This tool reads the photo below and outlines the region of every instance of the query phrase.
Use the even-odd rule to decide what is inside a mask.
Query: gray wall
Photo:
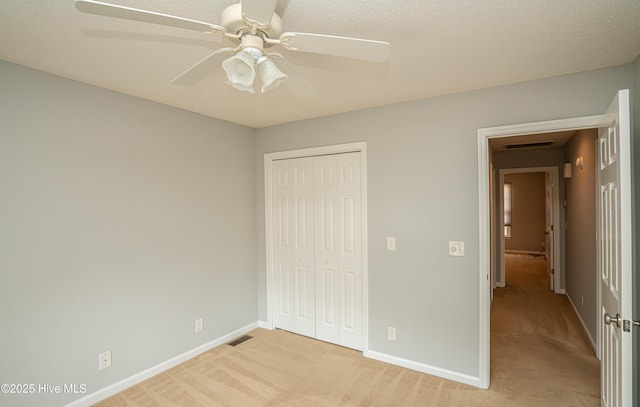
[[[257,320],[255,225],[255,130],[73,82],[0,61],[0,302],[0,383],[85,384],[89,394]],[[0,395],[0,405],[56,406],[70,401],[80,395]],[[98,372],[98,354],[108,349],[113,351],[113,367]],[[194,334],[195,318],[204,317],[205,332]]]
[[[599,114],[604,112],[617,90],[632,87],[633,66],[624,66],[534,81],[303,121],[258,130],[256,162],[258,206],[257,210],[260,319],[266,319],[265,272],[263,154],[269,152],[366,140],[368,157],[369,327],[370,349],[376,351],[464,374],[478,376],[478,259],[479,233],[477,161],[477,129],[486,127]],[[448,240],[465,240],[465,257],[449,257],[447,251]],[[397,252],[385,251],[385,236],[397,236]],[[397,342],[386,340],[386,326],[397,327]]]
[[[566,290],[587,328],[592,340],[595,344],[596,332],[597,298],[596,253],[597,249],[595,240],[597,223],[596,204],[596,157],[595,142],[597,138],[597,129],[579,131],[572,137],[565,147],[565,162],[572,163],[572,177],[564,180],[567,206],[565,207],[567,227],[565,234],[566,282]],[[583,170],[575,166],[576,159],[583,156]]]
[[[546,221],[545,217],[546,209],[545,172],[532,172],[528,173],[509,173],[504,175],[504,183],[510,183],[512,187],[512,237],[505,239],[505,250],[509,250],[539,253],[544,253]]]

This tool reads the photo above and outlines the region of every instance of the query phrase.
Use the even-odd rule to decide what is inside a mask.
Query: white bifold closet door
[[[360,350],[363,348],[363,322],[364,318],[362,258],[362,190],[360,152],[275,161],[273,165],[273,233],[276,327],[329,342]]]
[[[313,196],[314,190],[313,157],[276,161],[273,165],[273,217],[274,285],[276,320],[276,327],[315,338],[315,278]]]

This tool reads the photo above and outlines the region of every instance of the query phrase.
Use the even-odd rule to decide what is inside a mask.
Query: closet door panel
[[[314,163],[316,214],[316,270],[322,270],[322,277],[318,276],[317,283],[317,338],[326,341],[361,350],[363,333],[363,299],[361,215],[362,208],[360,158],[359,152],[335,155],[316,157]]]
[[[274,250],[276,314],[276,327],[304,335],[315,337],[315,287],[313,218],[313,157],[276,161],[273,166],[273,200]]]

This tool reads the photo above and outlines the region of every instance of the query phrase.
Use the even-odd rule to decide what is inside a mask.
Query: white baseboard
[[[257,323],[259,328],[267,329],[269,330],[273,330],[273,327],[270,326],[268,322],[264,321],[258,321]]]
[[[472,376],[436,367],[397,357],[370,350],[363,352],[363,356],[373,359],[413,370],[450,380],[477,387],[482,388],[479,377]]]
[[[152,377],[184,362],[198,355],[230,341],[249,332],[254,329],[260,326],[260,322],[254,322],[186,352],[129,377],[119,381],[63,406],[66,407],[88,407],[128,388]]]
[[[591,344],[594,351],[595,352],[597,352],[596,345],[596,343],[594,339],[591,335],[583,319],[577,309],[577,308],[569,295],[565,293],[565,294],[568,300],[579,320]]]

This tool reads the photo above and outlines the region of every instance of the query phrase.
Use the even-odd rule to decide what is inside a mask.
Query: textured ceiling
[[[380,64],[306,53],[283,52],[316,89],[319,96],[305,101],[298,100],[284,85],[266,95],[240,92],[227,85],[221,67],[193,86],[171,85],[173,78],[214,50],[230,44],[219,36],[80,13],[75,9],[73,0],[3,0],[0,15],[0,59],[68,78],[255,128],[382,105],[633,62],[640,51],[640,0],[327,0],[280,0],[276,11],[281,15],[285,31],[309,32],[388,41],[392,47],[388,62]],[[102,0],[117,4],[220,24],[220,13],[234,0]]]

